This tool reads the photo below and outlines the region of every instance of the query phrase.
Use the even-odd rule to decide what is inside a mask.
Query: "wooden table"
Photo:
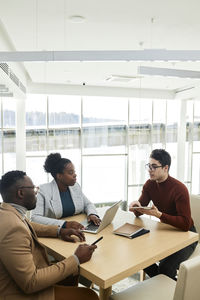
[[[119,209],[113,222],[113,223],[97,234],[85,233],[86,241],[89,245],[99,237],[103,235],[103,239],[97,244],[97,248],[89,262],[80,265],[80,273],[87,278],[100,287],[100,299],[104,300],[108,299],[112,289],[112,285],[129,276],[160,260],[198,240],[198,234],[191,232],[183,232],[176,228],[166,224],[149,219],[145,217],[135,218],[133,213],[125,212]],[[113,234],[112,231],[124,223],[127,222],[145,227],[146,229],[150,229],[150,233],[141,236],[134,239],[130,239]],[[50,249],[60,254],[64,257],[70,256],[75,250],[79,243],[69,243],[53,238],[40,238],[40,241]],[[85,215],[79,215],[68,218],[67,220],[75,220],[81,222],[85,217]]]

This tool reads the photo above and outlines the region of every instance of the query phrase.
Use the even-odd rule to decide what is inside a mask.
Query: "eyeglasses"
[[[28,188],[29,189],[33,189],[36,195],[39,189],[39,187],[35,186],[22,186],[20,187],[19,188],[19,189]]]
[[[153,171],[151,170],[155,171],[156,169],[161,167],[161,168],[164,166],[160,165],[160,166],[153,164],[148,163],[148,164],[145,165],[145,168],[148,170]]]

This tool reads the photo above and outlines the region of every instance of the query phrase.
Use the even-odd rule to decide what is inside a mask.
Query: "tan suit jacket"
[[[7,203],[1,203],[0,208],[0,300],[22,300],[26,299],[33,300],[54,300],[54,291],[52,286],[58,282],[64,279],[71,274],[76,275],[78,272],[78,265],[74,255],[57,263],[52,265],[49,263],[45,247],[38,241],[36,234],[39,236],[57,237],[57,226],[48,225],[48,226],[35,223],[27,223],[17,211],[17,210]]]

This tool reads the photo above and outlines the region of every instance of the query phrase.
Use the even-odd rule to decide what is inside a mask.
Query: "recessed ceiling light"
[[[137,79],[140,77],[133,76],[117,75],[110,75],[109,77],[105,79],[106,81],[119,82],[129,82]]]
[[[69,18],[70,22],[73,23],[81,23],[85,22],[85,18],[82,16],[75,15],[70,17]]]

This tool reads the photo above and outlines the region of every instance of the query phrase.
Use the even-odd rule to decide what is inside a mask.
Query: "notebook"
[[[115,234],[123,236],[130,238],[133,238],[144,234],[149,232],[150,231],[140,226],[134,224],[126,223],[125,224],[121,226],[112,232]]]
[[[101,225],[96,225],[91,222],[92,223],[88,223],[88,221],[86,225],[85,221],[81,223],[86,227],[81,231],[92,233],[94,234],[98,233],[111,223],[115,216],[122,200],[118,201],[120,202],[117,202],[107,209],[104,215],[100,224]]]

